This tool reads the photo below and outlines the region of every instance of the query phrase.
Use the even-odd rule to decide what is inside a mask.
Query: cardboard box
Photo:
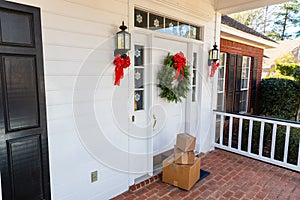
[[[180,164],[194,164],[194,162],[195,156],[193,151],[191,151],[185,152],[180,149],[175,145],[174,148],[175,163]]]
[[[190,190],[200,177],[200,165],[201,161],[200,158],[195,157],[194,164],[192,165],[183,165],[174,163],[174,155],[171,155],[171,156],[164,160],[163,163],[163,167],[162,178],[163,182],[168,183],[175,186],[186,190]]]
[[[176,146],[183,151],[187,152],[188,151],[193,151],[195,148],[196,138],[186,133],[181,133],[177,135]]]

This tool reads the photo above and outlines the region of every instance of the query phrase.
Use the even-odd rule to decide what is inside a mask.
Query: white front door
[[[193,70],[199,58],[200,49],[189,40],[183,39],[178,39],[175,37],[170,38],[161,34],[146,32],[136,32],[132,34],[132,46],[131,57],[132,63],[129,75],[129,95],[131,93],[129,109],[130,128],[129,133],[130,167],[129,171],[136,173],[130,176],[131,181],[139,177],[144,177],[151,176],[153,171],[153,156],[172,149],[175,143],[177,133],[188,132],[194,135],[191,131],[196,129],[191,127],[190,119],[195,116],[190,111],[193,107],[192,101],[195,103],[197,82],[193,77]],[[196,85],[191,87],[191,92],[187,99],[182,99],[182,102],[175,103],[171,103],[166,100],[159,97],[160,89],[156,86],[158,85],[157,74],[163,66],[164,59],[169,53],[173,55],[180,52],[183,52],[190,66],[191,78],[191,83]],[[198,76],[196,71],[194,76]],[[193,120],[196,121],[195,117]]]
[[[157,36],[153,36],[152,51],[153,82],[155,82],[153,90],[153,96],[151,97],[153,100],[153,114],[156,119],[156,124],[153,130],[154,131],[153,144],[153,151],[155,155],[163,152],[173,148],[176,139],[176,135],[179,133],[185,132],[185,126],[186,118],[185,114],[186,108],[186,99],[182,99],[182,102],[174,103],[169,103],[166,99],[162,99],[159,95],[161,91],[156,85],[158,83],[157,78],[157,74],[163,66],[164,60],[168,54],[174,55],[182,51],[187,58],[187,62],[189,62],[188,55],[188,43],[184,41],[178,41],[173,39],[169,39]]]

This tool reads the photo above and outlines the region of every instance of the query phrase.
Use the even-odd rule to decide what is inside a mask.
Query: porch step
[[[151,177],[152,178],[150,178],[139,183],[133,185],[129,187],[129,191],[131,192],[135,192],[159,180],[161,180],[162,174],[160,173],[156,175]]]
[[[140,182],[129,187],[129,191],[131,192],[135,192],[155,182],[159,180],[161,180],[162,176],[162,173],[161,172],[156,175],[152,176],[152,177]],[[207,154],[203,153],[199,153],[201,154],[197,154],[196,157],[204,158]]]

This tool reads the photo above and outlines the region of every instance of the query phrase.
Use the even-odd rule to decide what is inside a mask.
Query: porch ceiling
[[[245,0],[215,0],[215,10],[223,14],[229,14],[258,8],[270,5],[279,4],[279,3],[288,2],[289,0]]]

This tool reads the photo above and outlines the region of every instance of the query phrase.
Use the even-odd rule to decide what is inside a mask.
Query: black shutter
[[[226,112],[232,112],[233,110],[233,104],[234,98],[233,98],[235,78],[235,71],[236,59],[236,55],[234,54],[229,54],[228,64],[227,71],[227,85],[226,102]]]
[[[240,110],[240,104],[241,88],[241,79],[242,65],[243,57],[241,55],[237,55],[236,68],[236,79],[235,86],[234,103],[234,112],[239,112]]]
[[[253,109],[255,105],[256,97],[256,92],[257,74],[258,60],[259,59],[255,57],[253,61],[253,70],[252,74],[251,89],[250,106],[252,110]]]
[[[0,194],[0,199],[7,200],[51,200],[48,153],[47,124],[44,79],[44,74],[41,31],[40,10],[39,8],[13,3],[6,1],[0,1],[0,97],[0,158],[1,186],[2,194]]]

